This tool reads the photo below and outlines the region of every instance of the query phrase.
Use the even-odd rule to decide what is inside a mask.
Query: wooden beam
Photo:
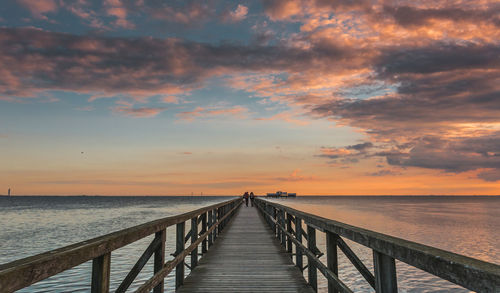
[[[160,244],[160,240],[155,237],[132,268],[114,293],[124,293],[129,287],[132,283],[153,254],[156,251]]]
[[[181,222],[183,223],[178,223],[176,226],[176,252],[177,258],[184,250],[185,244],[184,240],[185,228],[185,222]],[[175,288],[177,289],[183,284],[184,278],[184,260],[182,260],[182,262],[176,265],[176,273],[175,280],[176,278]]]
[[[69,269],[127,245],[168,227],[187,220],[206,211],[222,206],[231,202],[236,202],[240,199],[233,199],[205,207],[185,213],[156,220],[101,236],[57,249],[4,264],[0,265],[0,292],[12,292],[20,289]]]
[[[195,218],[193,218],[191,222],[191,244],[196,243],[196,241],[198,237],[198,230],[197,219]],[[191,253],[191,270],[195,268],[197,266],[198,262],[198,247],[196,247]]]
[[[155,233],[155,240],[159,242],[159,246],[155,249],[154,254],[154,274],[158,273],[163,267],[163,266],[165,262],[165,253],[166,233],[166,229],[160,231]],[[159,284],[154,287],[153,292],[154,293],[163,293],[164,291],[164,281],[161,281]]]
[[[336,275],[324,264],[320,261],[318,257],[305,246],[291,235],[287,232],[283,232],[288,234],[296,245],[297,251],[303,252],[315,265],[318,270],[330,281],[332,281],[335,286],[340,292],[345,293],[353,293],[353,291],[348,288],[344,283],[339,280],[337,275]],[[260,211],[267,215],[271,215],[262,210]],[[303,269],[309,268],[307,264]],[[296,219],[297,221],[297,216]]]
[[[308,256],[308,281],[313,290],[317,292],[318,289],[317,284],[317,271],[316,266],[312,258]],[[310,250],[314,247],[316,246],[316,233],[314,228],[308,225],[307,227],[308,241],[307,239],[308,249]]]
[[[476,292],[496,292],[500,286],[500,266],[496,264],[483,261],[439,249],[418,243],[357,227],[322,217],[303,212],[293,208],[258,198],[256,200],[265,202],[269,205],[282,209],[292,214],[301,218],[306,222],[346,238],[399,260],[417,268],[459,285]]]
[[[110,275],[111,253],[107,253],[94,259],[92,263],[92,274],[91,289],[91,293],[109,293]]]
[[[176,253],[176,255],[174,259],[165,263],[164,267],[151,278],[136,290],[136,293],[149,293],[152,288],[153,288],[169,274],[176,267],[176,289],[178,289],[177,284],[177,274],[179,266],[183,267],[182,268],[182,272],[184,272],[184,261],[185,257],[191,253],[208,234],[212,232],[220,222],[230,215],[226,215],[213,224],[211,228],[200,237],[195,242],[185,249]],[[240,207],[241,203],[232,208],[234,210]],[[182,278],[182,281],[179,287],[183,284],[184,278]],[[184,246],[184,242],[178,242],[183,246]],[[176,238],[179,239],[180,237]]]
[[[394,258],[379,252],[373,250],[373,259],[375,271],[375,289],[377,293],[397,293],[397,280],[395,262]]]
[[[202,224],[201,233],[205,233],[207,230],[207,213],[203,213],[205,214],[202,214],[201,222]],[[207,245],[208,241],[207,237],[206,239],[205,237],[202,242],[202,254],[207,253],[208,249]]]
[[[302,222],[300,218],[295,216],[296,238],[299,243],[302,243]],[[303,256],[302,252],[296,244],[296,264],[300,270],[303,270]]]
[[[333,273],[338,276],[338,266],[337,245],[337,241],[339,237],[339,236],[335,234],[328,231],[326,233],[327,261],[327,266],[332,272]],[[337,293],[339,292],[335,286],[335,284],[330,280],[328,280],[328,293]]]
[[[375,289],[375,277],[370,271],[357,256],[345,242],[340,236],[337,240],[337,244],[344,254],[360,273],[370,285],[371,287]]]
[[[213,211],[211,210],[209,211],[208,212],[208,225],[207,229],[210,229],[212,227],[213,223]],[[208,247],[210,248],[213,244],[213,232],[211,232],[208,236]]]
[[[286,221],[287,233],[288,231],[291,235],[294,232],[292,226],[293,217],[288,213],[286,215]],[[287,235],[287,251],[290,255],[291,258],[292,256],[293,250],[291,237]]]

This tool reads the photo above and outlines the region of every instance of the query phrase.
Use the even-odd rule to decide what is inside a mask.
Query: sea
[[[467,196],[300,196],[296,198],[269,199],[276,202],[320,216],[397,237],[413,241],[500,265],[500,197]],[[161,218],[179,214],[230,199],[230,197],[204,196],[172,196],[168,197],[148,196],[13,196],[0,198],[0,265],[9,262]],[[398,261],[396,263],[399,292],[466,292],[470,291]],[[49,278],[17,292],[90,292],[91,261]],[[115,290],[153,238],[148,237],[112,252],[111,265],[111,291]],[[339,252],[339,277],[355,292],[374,292],[341,252]],[[346,241],[368,268],[373,269],[371,250],[356,243]],[[152,259],[130,287],[131,292],[152,276]],[[167,260],[174,251],[175,243],[175,226],[167,229]],[[174,292],[174,273],[166,277],[165,292]],[[318,273],[319,292],[327,292],[327,281]],[[323,233],[317,232],[318,249],[325,251],[325,238]]]

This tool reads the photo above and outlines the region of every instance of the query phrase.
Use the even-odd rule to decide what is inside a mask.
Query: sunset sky
[[[0,195],[12,188],[13,194],[187,195],[194,194],[232,195],[251,190],[259,194],[281,190],[313,195],[458,194],[500,194],[500,3],[495,0],[391,0],[172,1],[152,0],[7,0],[0,7]]]

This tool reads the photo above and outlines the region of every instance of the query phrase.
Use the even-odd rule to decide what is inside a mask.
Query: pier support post
[[[397,280],[395,263],[395,259],[389,256],[374,250],[373,251],[373,259],[375,274],[375,288],[377,293],[397,293]]]
[[[185,232],[185,222],[180,223],[176,224],[176,255],[181,254],[185,247],[185,240],[184,242]],[[177,289],[183,284],[184,278],[184,261],[183,261],[176,266],[176,289]]]
[[[166,229],[164,229],[160,231],[155,233],[155,239],[159,240],[161,242],[160,243],[159,247],[155,250],[154,255],[154,275],[162,269],[165,262],[165,253],[166,233]],[[164,281],[162,281],[153,289],[153,293],[163,293],[164,291]]]
[[[338,276],[338,266],[337,245],[337,240],[339,236],[336,234],[329,231],[326,231],[326,236],[327,258],[327,266],[334,274]],[[328,280],[328,293],[337,293],[339,292],[335,287],[332,282],[333,281]]]
[[[212,225],[213,221],[212,210],[208,211],[208,229],[211,228],[213,224]],[[208,236],[208,247],[211,247],[213,244],[213,240],[212,235],[213,237],[213,232],[210,232]]]
[[[314,263],[311,258],[308,258],[308,282],[315,292],[317,292],[317,269]],[[312,226],[307,225],[307,235],[308,235],[307,239],[308,249],[313,252],[316,247],[316,232],[315,228],[311,227]]]
[[[301,244],[302,242],[302,220],[298,217],[296,215],[295,220],[296,238]],[[296,264],[298,268],[302,271],[303,269],[303,253],[301,249],[296,245]]]
[[[205,233],[208,229],[207,228],[207,213],[205,213],[202,215],[201,222],[202,224],[201,233]],[[203,254],[207,253],[208,249],[207,250],[208,235],[202,242],[202,254]]]
[[[108,253],[93,259],[92,266],[92,274],[91,289],[91,293],[108,293],[109,291],[110,277],[110,273],[111,253]]]
[[[191,244],[195,243],[198,237],[198,224],[197,217],[195,217],[191,219]],[[191,253],[191,270],[192,270],[197,266],[198,262],[198,245]]]

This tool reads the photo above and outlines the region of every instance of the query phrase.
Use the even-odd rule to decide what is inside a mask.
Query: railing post
[[[269,226],[273,229],[275,229],[273,225],[275,224],[272,221],[272,210],[273,210],[271,206],[267,204],[266,207],[268,215],[269,213],[268,220]]]
[[[293,233],[292,224],[292,218],[290,214],[288,212],[286,215],[286,222],[287,232],[291,234]],[[290,253],[290,257],[292,257],[293,250],[292,245],[292,241],[290,237],[291,236],[287,236],[287,252]]]
[[[185,232],[185,222],[181,222],[183,223],[178,223],[176,226],[176,255],[181,254],[185,247],[185,240],[184,242]],[[176,267],[176,289],[177,289],[183,284],[184,276],[184,261],[181,261]]]
[[[217,209],[217,220],[220,220],[222,217],[222,208],[220,207],[218,208]],[[218,234],[220,234],[223,229],[223,224],[221,221],[218,226]]]
[[[202,233],[204,233],[208,230],[207,223],[207,213],[204,213],[202,216],[201,220],[202,224]],[[208,249],[207,250],[208,235],[202,242],[202,254],[203,254],[207,253]]]
[[[107,253],[105,254],[93,259],[92,266],[92,270],[91,293],[108,293],[109,291],[110,277],[110,273],[111,253]]]
[[[395,259],[389,256],[374,250],[373,251],[373,259],[375,274],[375,288],[377,293],[397,293],[397,280],[395,263]]]
[[[217,219],[217,215],[218,209],[214,209],[212,214],[213,218],[212,226],[213,225],[215,225],[215,227],[212,234],[213,234],[212,236],[214,243],[217,237],[218,230],[218,226],[216,225]]]
[[[273,228],[274,232],[277,237],[279,236],[279,229],[277,227],[277,209],[274,207],[272,207],[272,211],[273,219],[276,221],[274,222],[273,223]]]
[[[285,212],[284,210],[280,210],[280,224],[283,229],[286,230],[285,221]],[[286,235],[283,230],[280,229],[281,237],[281,242],[282,246],[286,249]]]
[[[213,223],[213,214],[212,216],[213,211],[211,210],[209,210],[208,213],[208,229],[212,227]],[[210,232],[208,236],[208,247],[211,247],[213,244],[213,232]]]
[[[198,217],[196,215],[195,217],[191,219],[191,244],[195,243],[198,237],[198,220],[197,222]],[[198,245],[191,253],[191,270],[192,270],[197,266],[198,262]]]
[[[155,239],[159,239],[160,243],[160,246],[155,250],[154,255],[154,275],[162,269],[165,262],[165,251],[166,233],[166,229],[164,229],[160,231],[155,233]],[[163,293],[164,291],[164,281],[162,281],[154,288],[153,292],[156,293]]]
[[[310,285],[313,289],[316,293],[317,291],[317,269],[312,259],[308,257],[308,280]],[[308,249],[313,252],[315,247],[316,249],[316,232],[315,228],[311,227],[312,226],[307,225],[307,235],[308,235],[307,239]]]
[[[297,216],[295,218],[295,222],[296,238],[301,244],[302,242],[302,223],[301,219]],[[303,253],[301,249],[296,245],[296,264],[298,268],[302,271],[303,269]]]
[[[326,231],[326,236],[327,258],[327,266],[334,274],[338,276],[338,268],[337,245],[337,241],[338,235],[329,231]],[[330,280],[328,280],[328,292],[331,293],[338,293],[338,291]]]

